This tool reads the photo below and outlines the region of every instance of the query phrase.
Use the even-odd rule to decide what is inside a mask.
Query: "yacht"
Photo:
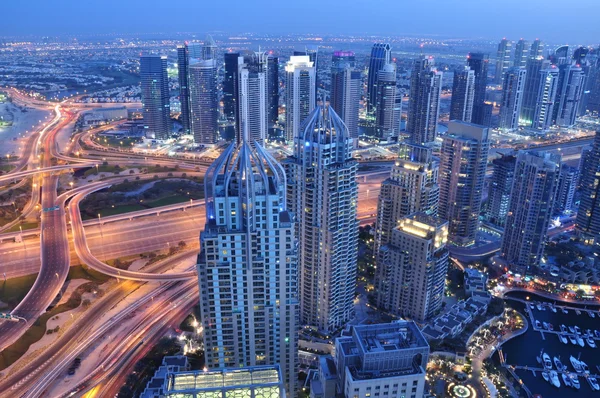
[[[579,388],[580,390],[580,383],[577,375],[575,374],[571,374],[570,376],[572,387],[578,390]]]
[[[572,365],[576,372],[581,373],[583,370],[581,363],[578,359],[571,355],[570,357],[570,361]]]
[[[585,345],[585,343],[583,339],[580,335],[575,335],[575,337],[577,341],[578,344],[582,347],[586,346]]]
[[[547,322],[543,322],[543,328],[547,330],[549,329],[549,326]]]
[[[562,377],[563,381],[566,386],[570,387],[571,385],[570,377],[565,373],[562,373]]]
[[[591,318],[595,318],[595,313],[592,311],[588,311],[588,314]]]
[[[563,314],[568,314],[568,311],[566,307],[563,307],[562,310]]]
[[[585,335],[593,338],[593,332],[589,329],[587,329]]]
[[[557,372],[555,370],[551,370],[549,374],[551,383],[554,386],[558,388],[562,385],[561,384],[559,380]]]
[[[562,371],[561,372],[565,370],[565,366],[562,363],[559,358],[555,356],[553,359],[555,365],[558,371]]]
[[[556,307],[552,305],[550,308],[553,313],[556,313],[557,311]]]
[[[575,329],[571,326],[568,327],[569,332],[575,334]]]
[[[567,333],[567,329],[565,325],[563,324],[561,324],[560,327],[561,332],[563,333]]]
[[[570,341],[573,345],[577,345],[577,341],[574,336],[575,335],[568,335],[568,337]]]
[[[545,352],[542,356],[544,368],[547,370],[551,370],[552,368],[552,363],[548,354],[546,353]]]
[[[581,331],[579,327],[577,326],[575,326],[574,329],[576,334],[581,335]]]
[[[594,330],[594,334],[596,338],[600,338],[600,331],[596,330]]]
[[[542,371],[542,376],[544,379],[544,380],[549,382],[550,381],[549,377],[549,373],[546,371]]]
[[[554,328],[552,323],[548,323],[548,330],[550,331],[554,331]]]
[[[587,337],[586,340],[587,344],[592,348],[596,348],[596,345],[594,339],[590,337]]]
[[[581,315],[581,311],[578,309],[575,310],[575,311],[577,315]]]
[[[535,325],[537,329],[541,329],[541,324],[539,320],[536,320],[535,323]]]
[[[558,334],[559,340],[564,344],[568,344],[567,336],[566,338],[565,335],[562,334]]]
[[[591,376],[587,378],[588,382],[589,383],[592,390],[595,391],[600,391],[600,386],[598,383],[596,378]]]
[[[579,361],[579,362],[583,372],[588,375],[589,375],[590,372],[589,369],[587,365],[584,361],[580,360]]]
[[[543,307],[538,303],[536,306],[536,307],[538,311],[542,311],[543,309]]]

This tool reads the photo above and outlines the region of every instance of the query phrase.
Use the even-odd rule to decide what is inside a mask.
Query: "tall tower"
[[[592,148],[585,157],[582,170],[581,193],[580,204],[577,215],[576,224],[577,231],[581,234],[586,243],[593,243],[598,244],[600,237],[600,131],[597,130]]]
[[[254,52],[246,51],[238,60],[238,109],[237,138],[239,143],[244,137],[252,147],[256,141],[262,146],[268,135],[268,112],[269,108],[268,83],[268,57],[266,53],[262,52]]]
[[[237,124],[237,118],[238,108],[237,101],[238,93],[237,95],[238,77],[238,60],[240,56],[240,52],[229,52],[224,54],[224,64],[225,62],[223,85],[223,92],[224,114],[227,119]],[[235,126],[236,130],[237,132],[237,126]]]
[[[189,80],[188,70],[189,64],[189,53],[187,44],[177,46],[178,79],[179,81],[180,93],[181,117],[184,134],[191,134],[191,129],[190,115]]]
[[[559,70],[557,86],[557,90],[553,116],[554,123],[560,127],[572,127],[575,123],[579,108],[579,103],[581,100],[585,83],[585,74],[580,66],[573,64],[566,63],[559,66]]]
[[[155,55],[141,55],[140,60],[141,93],[143,108],[143,116],[145,136],[163,140],[169,138],[171,133],[170,106],[170,98],[169,85],[167,71],[167,57]]]
[[[527,272],[531,267],[538,266],[542,256],[549,221],[551,217],[560,167],[560,156],[555,154],[531,151],[522,151],[517,154],[514,179],[501,249],[501,256],[507,260],[511,267],[518,272]]]
[[[525,67],[527,61],[530,56],[529,42],[522,38],[516,43],[515,48],[514,59],[513,66],[521,68]]]
[[[219,110],[217,84],[217,65],[215,59],[203,60],[191,59],[189,67],[189,87],[190,97],[191,131],[194,137],[194,142],[203,145],[212,145],[217,142],[218,130],[218,118]]]
[[[510,66],[511,50],[512,46],[512,42],[503,37],[498,46],[497,55],[495,77],[494,83],[502,85],[504,76],[508,70]]]
[[[455,71],[454,76],[450,112],[450,120],[459,120],[470,123],[472,121],[474,101],[475,91],[475,71],[466,65],[463,70]]]
[[[488,71],[489,57],[487,54],[479,53],[468,53],[467,64],[475,73],[474,94],[473,109],[472,122],[480,125],[489,126],[491,117],[491,105],[486,105],[485,101]]]
[[[207,35],[207,36],[204,43],[203,42],[201,58],[203,60],[216,60],[217,45],[216,44],[212,36],[211,35]]]
[[[567,213],[567,214],[573,209],[574,197],[579,175],[579,171],[577,167],[574,167],[564,164],[561,166],[557,184],[556,195],[554,203],[554,207],[553,214],[558,216]]]
[[[502,155],[502,157],[492,160],[493,168],[492,179],[489,184],[488,189],[488,197],[486,209],[486,218],[492,223],[498,226],[504,226],[509,207],[510,195],[514,178],[514,174],[516,157],[512,155]]]
[[[367,92],[367,115],[374,117],[377,92],[378,71],[382,69],[385,64],[391,63],[391,46],[387,43],[375,43],[372,48],[368,67]]]
[[[385,309],[393,314],[423,322],[437,314],[441,308],[449,259],[446,244],[448,236],[448,222],[440,218],[422,213],[417,213],[402,219],[392,232],[391,241],[379,250],[377,258],[377,298],[378,306]]]
[[[535,109],[534,117],[532,121],[532,128],[541,132],[545,132],[549,130],[553,121],[553,112],[555,105],[556,96],[558,85],[558,67],[551,65],[540,71],[541,78]]]
[[[279,101],[279,60],[276,56],[269,54],[267,60],[267,99],[268,105],[267,113],[268,115],[267,120],[270,128],[274,127],[278,123]]]
[[[375,118],[376,134],[379,139],[388,141],[397,136],[398,131],[396,108],[396,64],[390,63],[383,66],[378,73],[376,102],[375,113]]]
[[[299,51],[295,50],[293,53],[294,56],[308,56],[310,60],[313,64],[315,71],[315,104],[317,103],[318,95],[319,80],[318,57],[319,59],[318,52],[318,46],[305,46],[305,51]]]
[[[297,262],[295,245],[293,215],[287,211],[285,192],[285,172],[273,157],[259,145],[252,149],[244,140],[241,144],[232,143],[208,169],[205,177],[206,225],[200,236],[201,248],[197,264],[200,293],[200,308],[204,331],[204,340],[207,368],[217,368],[279,364],[288,390],[295,397],[298,339],[297,306]]]
[[[519,123],[527,127],[531,127],[535,116],[535,112],[538,101],[538,97],[542,83],[542,71],[550,66],[550,61],[539,58],[529,58],[526,63],[526,73],[523,94],[523,100],[519,119]]]
[[[358,143],[358,122],[359,104],[361,93],[361,72],[355,69],[355,57],[353,52],[349,51],[335,51],[332,58],[331,83],[331,95],[330,102],[333,109],[342,118],[356,147]]]
[[[315,87],[316,71],[313,62],[311,62],[309,56],[292,56],[285,67],[286,75],[286,140],[290,142],[294,141],[300,134],[300,128],[301,124],[315,108]]]
[[[413,143],[423,145],[434,141],[437,133],[437,124],[439,117],[439,105],[441,93],[442,73],[434,70],[432,58],[422,57],[414,61],[413,69],[411,73],[410,92],[408,110],[407,131],[410,135],[410,141]]]
[[[519,122],[519,117],[521,110],[523,99],[526,73],[527,73],[525,69],[513,67],[507,71],[503,80],[503,86],[499,125],[500,129],[508,131],[515,130],[518,128]]]
[[[531,58],[538,58],[543,57],[544,48],[544,44],[543,43],[540,39],[535,39],[537,40],[534,40],[531,46],[529,56]]]
[[[342,327],[354,316],[353,302],[356,284],[357,251],[358,243],[357,201],[358,191],[356,179],[357,163],[352,156],[352,141],[342,120],[330,106],[318,106],[303,123],[303,129],[295,139],[294,152],[284,164],[286,170],[289,208],[296,216],[298,241],[300,307],[302,324],[314,326],[324,333],[329,333]]]
[[[448,125],[448,132],[443,138],[440,157],[440,167],[438,183],[440,187],[439,214],[441,218],[449,221],[449,227],[450,241],[459,246],[468,246],[475,242],[481,205],[489,146],[489,129],[482,126],[456,121],[450,121]]]
[[[399,150],[399,156],[392,168],[389,178],[382,182],[378,201],[375,240],[375,252],[377,253],[380,247],[387,244],[391,238],[393,229],[397,226],[401,219],[414,213],[420,212],[429,215],[437,215],[439,198],[439,187],[437,183],[439,168],[439,159],[432,155],[432,149],[424,146],[401,143]]]

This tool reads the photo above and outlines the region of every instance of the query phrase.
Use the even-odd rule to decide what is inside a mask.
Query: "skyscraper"
[[[410,142],[417,144],[428,144],[435,140],[437,132],[437,124],[439,117],[439,106],[442,82],[442,73],[433,69],[433,62],[432,58],[422,57],[414,61],[413,68],[411,73],[409,103],[408,108],[407,133],[410,134]]]
[[[489,146],[489,129],[482,126],[456,121],[450,121],[448,125],[448,132],[443,138],[440,157],[440,166],[438,183],[440,187],[439,214],[441,218],[449,221],[450,242],[460,246],[466,246],[474,243],[478,227],[478,220],[481,209],[482,194],[486,169]]]
[[[355,146],[358,144],[358,122],[359,104],[361,92],[361,72],[355,69],[355,57],[353,52],[347,51],[335,51],[332,58],[331,83],[331,95],[330,102],[333,109],[342,119],[347,128]]]
[[[267,118],[269,127],[272,128],[278,123],[279,101],[279,58],[269,53],[267,60],[267,97],[268,107],[267,112],[268,116]]]
[[[367,94],[367,114],[373,116],[374,118],[377,93],[377,77],[379,70],[381,70],[385,64],[391,63],[391,46],[387,43],[375,43],[372,48],[368,67]]]
[[[382,182],[378,200],[375,240],[375,253],[382,246],[388,243],[391,238],[392,231],[398,224],[401,219],[412,214],[420,212],[429,215],[437,215],[439,198],[439,187],[437,183],[439,168],[439,159],[432,155],[432,149],[423,146],[401,143],[399,150],[399,156],[392,168],[389,178]]]
[[[292,56],[285,67],[286,75],[286,141],[293,142],[300,134],[300,128],[301,124],[309,115],[315,107],[315,85],[316,73],[314,65],[310,60],[309,56]]]
[[[502,85],[505,73],[507,72],[510,66],[511,62],[510,63],[511,54],[512,42],[504,38],[500,42],[498,46],[496,63],[495,78],[494,83]]]
[[[468,53],[467,64],[475,73],[474,94],[473,108],[472,123],[489,126],[491,117],[491,106],[486,106],[485,101],[488,70],[489,58],[487,54],[479,53]]]
[[[378,306],[395,315],[412,319],[422,322],[434,316],[441,309],[446,277],[448,269],[448,252],[446,245],[448,234],[448,222],[440,218],[422,213],[416,213],[402,219],[393,231],[389,243],[381,247],[377,254],[377,300]]]
[[[262,146],[268,137],[268,119],[269,101],[268,90],[269,86],[268,81],[268,57],[266,53],[262,52],[253,52],[247,51],[242,54],[238,60],[238,97],[237,101],[239,109],[238,113],[237,134],[237,139],[239,143],[243,137],[253,146],[256,141]]]
[[[378,73],[376,102],[375,113],[375,124],[377,137],[381,140],[389,141],[398,135],[398,127],[396,109],[396,65],[393,63],[388,63],[383,66]]]
[[[501,103],[499,128],[503,130],[509,131],[518,129],[519,123],[519,117],[521,110],[523,99],[526,73],[525,69],[513,67],[507,71],[503,80],[502,102]]]
[[[203,60],[191,59],[189,67],[189,87],[190,99],[191,131],[194,137],[194,142],[203,145],[212,145],[217,142],[218,130],[218,118],[219,110],[217,84],[217,65],[215,59]]]
[[[223,108],[225,117],[229,120],[233,121],[237,124],[237,111],[238,113],[237,100],[238,95],[237,92],[238,68],[238,60],[240,56],[240,52],[229,52],[224,54],[224,64],[225,62],[223,85],[223,100],[224,106]],[[237,125],[236,130],[237,132]]]
[[[583,163],[582,174],[580,204],[577,215],[576,222],[576,228],[586,243],[594,243],[598,245],[600,236],[600,131],[597,130],[592,148],[586,155]]]
[[[171,133],[170,104],[170,98],[169,85],[167,71],[167,57],[155,55],[141,55],[140,61],[141,95],[142,99],[145,136],[163,140],[169,138]]]
[[[529,46],[529,42],[522,38],[516,43],[515,48],[514,59],[513,66],[522,68],[526,66],[527,61],[530,56]]]
[[[534,120],[536,108],[538,101],[538,97],[542,83],[542,75],[541,71],[550,67],[550,61],[539,58],[529,58],[526,62],[526,73],[523,94],[523,98],[521,110],[519,118],[519,123],[527,127],[531,127]]]
[[[534,116],[532,123],[532,128],[541,132],[545,132],[549,130],[552,125],[553,119],[553,112],[555,105],[556,96],[558,84],[558,67],[551,65],[540,71],[541,80],[538,92]]]
[[[314,93],[315,99],[315,104],[317,103],[318,97],[319,80],[318,57],[319,59],[318,52],[318,46],[305,46],[304,51],[300,51],[296,50],[293,53],[294,56],[308,56],[310,60],[313,64],[315,71],[315,89]]]
[[[489,184],[488,189],[488,196],[486,210],[486,218],[492,223],[499,226],[504,226],[509,205],[511,191],[514,178],[514,174],[516,159],[515,155],[502,155],[502,157],[492,160],[493,170],[492,179]]]
[[[287,210],[285,194],[286,179],[282,166],[259,145],[252,149],[244,140],[241,144],[232,143],[208,169],[205,177],[206,225],[200,236],[201,248],[197,264],[200,292],[200,308],[204,331],[204,342],[207,368],[214,369],[279,364],[289,393],[295,396],[298,341],[297,306],[297,265],[293,217]]]
[[[558,216],[569,212],[573,209],[574,197],[579,175],[578,168],[563,164],[561,167],[557,183],[556,196],[555,195],[553,214]]]
[[[356,181],[357,163],[352,156],[352,141],[342,120],[330,106],[318,106],[303,124],[303,129],[295,139],[294,152],[284,163],[287,175],[288,203],[290,211],[296,215],[298,243],[300,307],[302,324],[314,326],[326,334],[344,326],[354,315],[353,303],[355,290],[358,242],[357,201],[358,190]]]
[[[180,90],[181,118],[184,134],[191,134],[191,131],[189,93],[189,77],[188,73],[189,61],[189,54],[187,44],[177,46],[178,77]]]
[[[596,115],[600,114],[600,57],[593,61],[591,66],[590,73],[587,77],[587,79],[585,79],[589,81],[589,88],[590,92],[588,98],[585,110],[589,111],[591,113]]]
[[[543,43],[540,39],[537,39],[533,41],[533,42],[530,49],[530,58],[538,58],[543,57],[544,48],[544,44]]]
[[[553,109],[553,120],[556,125],[560,127],[572,127],[575,123],[579,108],[579,103],[583,94],[585,80],[585,76],[581,67],[574,64],[566,63],[559,66],[559,69],[555,105]]]
[[[207,60],[216,59],[217,46],[212,36],[208,34],[203,44],[202,49],[201,59],[203,60]]]
[[[466,65],[463,70],[455,71],[454,75],[452,93],[450,111],[450,120],[459,120],[470,123],[472,121],[475,90],[475,71]]]
[[[517,155],[514,178],[501,248],[501,255],[509,264],[512,269],[525,274],[532,267],[538,266],[541,259],[556,192],[558,175],[560,170],[560,156],[550,153],[530,151],[521,151]]]

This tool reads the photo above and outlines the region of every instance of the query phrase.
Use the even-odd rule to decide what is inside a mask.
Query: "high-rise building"
[[[240,144],[232,143],[208,169],[205,177],[206,225],[200,236],[201,248],[197,264],[200,292],[200,308],[204,331],[206,365],[210,370],[216,369],[279,364],[286,387],[291,396],[295,396],[298,345],[297,300],[297,262],[295,245],[293,216],[287,210],[285,192],[286,182],[284,170],[271,155],[258,144],[254,149],[244,140]]]
[[[556,125],[560,127],[571,127],[575,124],[579,109],[579,103],[582,97],[585,81],[585,76],[581,67],[575,64],[566,63],[559,65],[559,69],[555,105],[553,111],[553,120]]]
[[[224,54],[224,64],[225,62],[223,85],[223,110],[226,118],[231,121],[237,122],[237,114],[238,110],[237,101],[238,96],[237,92],[238,68],[238,60],[240,56],[240,52],[229,52]],[[237,125],[236,130],[237,132]]]
[[[537,40],[534,40],[531,46],[529,56],[531,58],[538,58],[543,57],[544,48],[544,44],[543,43],[540,39],[535,39]]]
[[[367,115],[374,117],[377,98],[377,91],[378,73],[383,67],[383,66],[392,62],[391,55],[391,46],[387,43],[375,43],[372,48],[368,67],[367,86],[367,103],[366,107]]]
[[[301,124],[309,115],[315,107],[315,87],[316,71],[313,62],[311,62],[309,56],[292,56],[285,67],[286,75],[286,141],[293,142],[300,134],[300,128]]]
[[[335,51],[332,58],[331,83],[331,95],[330,102],[332,107],[335,111],[342,119],[347,128],[355,146],[358,146],[358,122],[359,104],[361,93],[361,72],[355,69],[355,56],[353,52],[349,51]]]
[[[190,112],[191,118],[190,122],[191,132],[194,137],[194,142],[203,145],[212,145],[217,142],[218,132],[218,122],[219,108],[217,84],[217,65],[215,59],[203,60],[191,59],[188,70],[189,74]]]
[[[187,45],[188,44],[178,45],[177,48],[178,76],[180,92],[181,116],[182,125],[184,134],[191,134],[191,129],[190,115],[189,80],[188,70],[189,64],[189,53]]]
[[[541,75],[534,116],[531,127],[541,132],[547,132],[552,125],[553,119],[553,112],[555,105],[556,96],[558,85],[558,67],[551,65],[540,71],[540,75]]]
[[[529,42],[522,38],[516,43],[515,48],[514,59],[513,66],[522,68],[526,66],[527,61],[530,56]]]
[[[188,43],[189,58],[190,57],[191,59],[202,60],[203,58],[203,50],[204,44],[200,42],[195,41]]]
[[[581,170],[582,177],[580,191],[581,189],[580,204],[578,210],[576,221],[576,227],[579,232],[587,243],[600,243],[600,131],[597,130],[592,148],[584,157],[583,166]]]
[[[162,140],[170,138],[171,133],[170,104],[170,98],[169,85],[167,71],[167,57],[155,55],[142,55],[140,58],[140,69],[141,91],[145,136]]]
[[[437,124],[439,117],[439,110],[442,80],[442,73],[433,69],[433,58],[421,57],[414,62],[411,74],[410,88],[407,125],[406,129],[412,143],[424,145],[434,141],[437,134]]]
[[[531,127],[534,120],[536,108],[538,101],[538,97],[542,83],[542,75],[541,71],[550,67],[550,61],[539,58],[529,58],[526,62],[526,73],[523,94],[523,98],[521,110],[519,118],[519,124],[527,127]]]
[[[479,53],[468,53],[467,64],[475,73],[474,94],[473,108],[472,123],[489,126],[491,117],[491,106],[486,106],[485,102],[487,81],[489,58],[487,54]]]
[[[553,215],[562,215],[569,212],[573,209],[574,197],[577,185],[579,173],[578,168],[563,164],[561,167],[557,183],[556,196],[554,202],[554,208]]]
[[[600,56],[598,59],[594,60],[591,65],[590,74],[586,77],[589,82],[589,91],[587,102],[585,109],[591,113],[596,115],[600,114]]]
[[[266,53],[262,52],[253,52],[247,51],[242,54],[238,60],[238,97],[237,101],[239,108],[238,112],[237,135],[238,143],[243,137],[249,142],[251,146],[256,142],[263,145],[268,136],[268,108],[269,103],[268,88],[268,57]]]
[[[335,344],[336,365],[338,378],[338,392],[344,397],[362,398],[375,397],[423,397],[425,393],[425,382],[426,370],[429,354],[429,346],[417,325],[413,322],[402,321],[386,324],[378,324],[353,326],[351,336],[337,338]]]
[[[443,138],[440,156],[440,166],[438,183],[440,187],[439,214],[441,218],[449,221],[450,242],[460,246],[470,245],[475,242],[481,205],[489,146],[489,129],[479,125],[455,121],[450,121],[448,125],[448,132]]]
[[[382,182],[378,200],[375,240],[375,253],[382,246],[388,243],[391,238],[392,230],[396,228],[401,219],[412,214],[419,212],[429,215],[438,215],[439,187],[437,183],[439,168],[439,159],[432,155],[432,149],[424,146],[401,143],[398,158],[393,166],[389,177]]]
[[[318,57],[319,59],[318,52],[318,46],[305,46],[305,50],[301,51],[295,50],[293,53],[294,56],[308,56],[310,60],[313,64],[315,71],[315,105],[318,101],[318,91],[320,79],[319,81]]]
[[[279,109],[279,58],[269,53],[267,60],[267,100],[268,104],[267,113],[268,115],[267,120],[270,128],[274,127],[278,123]]]
[[[201,52],[201,59],[204,60],[212,60],[210,59],[216,60],[217,45],[216,44],[212,36],[208,34],[202,46]]]
[[[557,181],[560,169],[560,156],[550,153],[530,151],[521,151],[517,155],[514,178],[501,248],[501,256],[509,263],[510,267],[518,272],[527,273],[531,268],[539,265],[542,255],[549,223],[551,217],[557,185]]]
[[[511,63],[510,61],[511,57],[512,42],[504,38],[500,42],[498,46],[496,63],[495,78],[494,83],[501,85],[503,84],[504,77],[506,73],[510,67]]]
[[[468,66],[465,66],[463,70],[455,71],[454,75],[452,93],[450,111],[450,120],[459,120],[470,123],[472,121],[475,90],[475,71]]]
[[[390,241],[378,250],[376,259],[377,263],[376,286],[378,306],[395,315],[423,322],[437,314],[441,309],[449,259],[446,244],[448,236],[448,222],[438,217],[427,215],[423,213],[415,213],[400,220],[398,226],[392,230]]]
[[[503,80],[502,102],[501,103],[499,128],[503,130],[509,131],[518,129],[519,123],[519,118],[523,101],[526,71],[525,69],[512,67],[507,71]]]
[[[354,315],[353,303],[355,291],[358,242],[357,201],[358,190],[356,181],[357,163],[352,156],[352,141],[342,120],[330,106],[318,106],[303,123],[303,129],[295,139],[294,152],[284,163],[287,175],[288,203],[290,211],[296,215],[297,224],[301,318],[303,324],[313,326],[325,333],[330,333],[344,326]]]
[[[375,124],[377,137],[381,140],[389,141],[398,135],[398,128],[396,108],[396,64],[390,63],[385,65],[378,71],[377,90],[375,113]]]
[[[496,225],[500,226],[504,226],[508,210],[512,185],[514,178],[514,173],[516,158],[514,155],[504,155],[492,161],[493,169],[492,179],[489,184],[488,189],[488,196],[486,208],[486,216],[487,220]]]

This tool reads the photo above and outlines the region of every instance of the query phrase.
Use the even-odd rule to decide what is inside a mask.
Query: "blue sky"
[[[12,36],[28,34],[41,35],[113,33],[194,32],[202,33],[217,30],[231,32],[289,33],[402,35],[406,34],[439,35],[446,37],[483,37],[493,39],[505,36],[514,40],[523,37],[532,40],[538,37],[555,43],[592,44],[600,42],[600,25],[597,21],[600,14],[600,0],[359,0],[161,0],[4,0],[0,8],[0,36]]]

